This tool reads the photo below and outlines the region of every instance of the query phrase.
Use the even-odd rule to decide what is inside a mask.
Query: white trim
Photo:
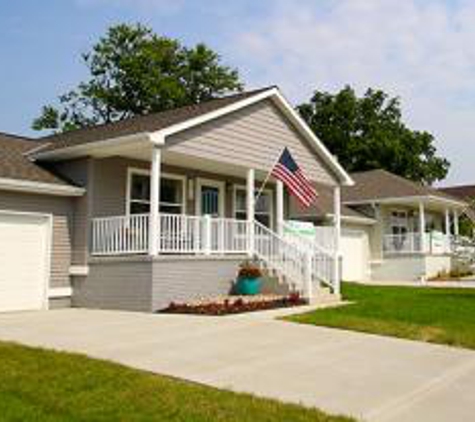
[[[366,217],[350,216],[342,215],[340,219],[344,222],[350,223],[354,223],[366,225],[373,225],[377,223],[376,219],[373,219]],[[327,216],[325,217],[333,219],[334,217],[334,213],[330,213],[325,215]]]
[[[71,297],[72,295],[72,287],[58,287],[54,288],[50,288],[48,292],[48,298],[52,299],[53,298],[58,298]]]
[[[67,185],[63,185],[51,183],[47,183],[25,180],[6,178],[0,178],[0,190],[5,190],[41,194],[45,194],[63,196],[82,196],[85,192],[85,188],[76,187]]]
[[[80,154],[92,155],[97,151],[112,146],[116,146],[136,141],[146,144],[150,144],[152,140],[149,132],[139,132],[130,135],[126,135],[113,138],[108,138],[103,140],[86,142],[78,145],[74,145],[43,152],[37,148],[35,148],[25,153],[32,161],[36,161],[38,159],[63,159],[76,157],[82,155]],[[153,136],[153,143],[158,143],[157,136]],[[49,144],[45,143],[45,147]]]
[[[49,309],[48,295],[51,277],[52,257],[53,221],[53,215],[48,213],[34,212],[27,212],[12,210],[0,210],[0,214],[27,216],[38,218],[46,220],[47,228],[45,255],[44,257],[45,263],[45,275],[43,283],[44,283],[43,288],[42,309]]]
[[[201,215],[201,189],[203,185],[205,185],[218,188],[219,190],[219,204],[218,202],[219,210],[219,217],[225,217],[225,196],[226,192],[225,187],[225,182],[223,181],[212,179],[197,177],[195,185],[196,185],[195,204],[195,215]]]
[[[130,217],[130,206],[131,182],[133,174],[145,175],[150,177],[151,171],[148,169],[133,167],[128,167],[127,170],[126,193],[126,207],[125,214]],[[186,214],[187,208],[187,176],[185,175],[173,173],[161,172],[161,178],[168,179],[178,180],[182,182],[182,210],[181,214]]]
[[[233,184],[232,195],[232,218],[236,219],[236,194],[237,190],[242,190],[246,194],[247,190],[246,186],[242,184],[236,183],[238,184]],[[269,212],[270,220],[270,229],[273,230],[274,226],[274,197],[272,189],[266,188],[261,191],[264,192],[270,197],[270,208]],[[245,212],[247,217],[247,209],[243,210],[240,210],[240,212]],[[256,188],[255,191],[257,192],[260,190]],[[254,211],[255,215],[256,215],[256,210]],[[257,200],[256,203],[257,205]]]
[[[69,268],[69,274],[73,276],[87,276],[89,273],[89,266],[87,265],[71,265]]]
[[[354,182],[349,175],[338,162],[335,156],[333,156],[303,120],[280,92],[277,88],[273,87],[261,93],[255,95],[214,111],[185,121],[171,126],[156,132],[161,134],[165,138],[171,135],[220,117],[246,107],[263,100],[272,97],[275,103],[294,124],[296,128],[310,143],[327,164],[340,178],[341,184],[349,186],[354,185]]]
[[[363,200],[347,201],[343,201],[343,205],[353,205],[372,204],[376,203],[387,204],[392,204],[396,202],[404,203],[411,202],[409,203],[422,201],[431,202],[435,202],[454,205],[461,207],[466,207],[468,203],[461,201],[453,200],[449,198],[444,198],[432,195],[417,195],[419,196],[414,196],[379,198],[369,199]]]

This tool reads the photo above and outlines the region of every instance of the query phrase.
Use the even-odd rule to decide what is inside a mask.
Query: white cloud
[[[75,0],[77,5],[84,7],[110,7],[137,10],[141,12],[149,13],[153,14],[157,13],[163,15],[172,15],[178,13],[183,9],[185,0]]]
[[[467,0],[457,2],[405,0],[353,0],[323,1],[302,0],[298,2],[279,0],[268,15],[251,18],[240,22],[240,28],[234,28],[228,49],[229,57],[237,57],[239,67],[243,69],[245,78],[254,85],[278,83],[291,98],[298,101],[308,98],[313,89],[336,90],[348,83],[357,88],[360,92],[368,87],[379,87],[394,95],[401,96],[406,119],[414,128],[428,130],[436,135],[440,152],[448,156],[453,164],[449,181],[475,183],[475,173],[470,157],[475,155],[475,49],[475,2]]]

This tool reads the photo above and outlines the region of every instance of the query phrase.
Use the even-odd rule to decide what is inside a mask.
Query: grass
[[[370,286],[347,283],[343,283],[343,299],[356,303],[337,308],[328,308],[286,318],[287,319],[296,322],[338,328],[410,339],[422,341],[475,349],[475,289],[451,288],[432,288],[377,286]]]
[[[0,342],[0,420],[5,421],[180,421],[186,422],[281,421],[308,421],[343,422],[351,419],[326,415],[321,411],[259,398],[249,395],[224,391],[166,377],[151,374],[104,361],[91,359],[81,355],[51,351]]]

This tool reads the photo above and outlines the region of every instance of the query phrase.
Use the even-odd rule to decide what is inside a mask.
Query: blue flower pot
[[[243,278],[239,278],[236,284],[236,293],[240,295],[256,295],[260,293],[261,289],[261,281],[260,277],[254,278],[241,277]]]

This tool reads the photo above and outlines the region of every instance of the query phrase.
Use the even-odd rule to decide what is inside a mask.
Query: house
[[[322,286],[330,287],[335,294],[339,293],[338,245],[340,221],[339,205],[340,187],[353,184],[350,177],[303,122],[275,86],[220,98],[201,104],[49,136],[34,141],[8,135],[0,136],[0,255],[2,270],[0,274],[0,310],[34,309],[73,306],[155,312],[172,302],[229,292],[239,263],[248,256],[256,258],[276,282],[313,298]],[[301,247],[297,234],[292,238],[281,236],[289,210],[288,194],[281,183],[271,179],[256,202],[254,196],[284,147],[288,147],[308,178],[331,191],[334,207],[334,248],[316,250]]]
[[[341,219],[342,229],[340,250],[342,257],[342,279],[350,281],[388,281],[397,282],[425,280],[443,271],[449,271],[458,264],[454,241],[459,234],[459,217],[467,210],[467,202],[442,191],[410,181],[384,170],[375,170],[350,174],[355,184],[342,189]],[[307,219],[324,226],[332,217],[328,199],[330,192],[324,187],[319,187],[320,196],[327,199],[318,202],[315,210],[307,210],[308,215],[298,213],[293,207],[291,213],[292,217]]]

